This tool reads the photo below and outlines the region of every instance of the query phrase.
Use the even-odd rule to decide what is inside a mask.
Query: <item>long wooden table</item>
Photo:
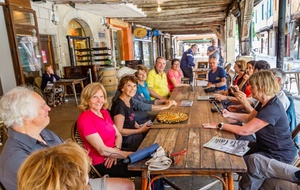
[[[195,87],[193,92],[189,87],[180,87],[174,89],[170,98],[176,100],[179,106],[181,101],[186,99],[193,100],[193,107],[187,107],[173,106],[169,111],[181,111],[188,114],[189,118],[187,122],[179,124],[162,124],[155,122],[142,143],[139,148],[140,149],[150,145],[156,143],[163,147],[166,153],[172,153],[187,150],[180,160],[177,164],[172,164],[169,169],[161,171],[151,171],[151,174],[159,175],[155,178],[177,176],[206,175],[219,179],[223,184],[223,188],[232,190],[234,189],[233,174],[235,172],[245,172],[247,169],[246,165],[242,157],[237,156],[214,150],[202,147],[204,146],[202,145],[209,141],[212,137],[217,136],[231,139],[235,139],[234,135],[228,132],[215,129],[206,129],[202,127],[202,124],[208,122],[225,122],[225,119],[217,113],[212,113],[210,109],[214,106],[208,101],[197,101],[197,95],[206,95],[201,87]],[[144,159],[127,167],[131,170],[142,171],[142,189],[145,190],[148,188],[148,171],[145,162],[149,159]]]

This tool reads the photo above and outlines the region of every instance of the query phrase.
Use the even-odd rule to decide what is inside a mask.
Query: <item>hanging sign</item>
[[[135,28],[134,31],[134,36],[136,36],[138,38],[144,38],[147,34],[148,33],[146,29],[144,28],[142,28],[138,27],[140,28]]]
[[[156,36],[162,35],[161,34],[161,32],[160,31],[156,29],[156,30],[153,31],[153,35]]]

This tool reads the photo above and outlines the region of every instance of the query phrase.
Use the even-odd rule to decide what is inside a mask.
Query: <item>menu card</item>
[[[191,107],[193,103],[193,101],[192,100],[184,100],[180,102],[182,103],[178,106]]]

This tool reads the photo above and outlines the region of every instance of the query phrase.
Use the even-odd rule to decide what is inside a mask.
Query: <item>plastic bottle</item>
[[[290,70],[290,63],[288,61],[287,66],[287,70]]]

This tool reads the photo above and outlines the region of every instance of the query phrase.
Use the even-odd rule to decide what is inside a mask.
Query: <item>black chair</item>
[[[1,182],[0,184],[0,190],[5,190],[5,189],[2,184]]]
[[[72,140],[76,142],[78,144],[83,148],[84,148],[82,139],[80,137],[79,133],[77,129],[77,123],[76,121],[72,127],[71,134],[71,136]],[[100,178],[101,176],[101,175],[91,163],[90,167],[91,169],[89,173],[89,177],[92,178]]]

